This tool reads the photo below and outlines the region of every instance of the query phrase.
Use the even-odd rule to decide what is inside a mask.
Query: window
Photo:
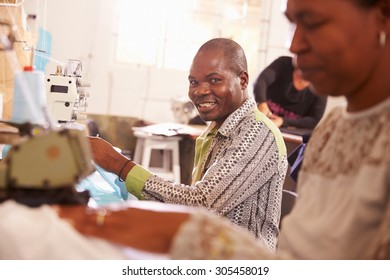
[[[118,10],[117,43],[115,56],[116,62],[152,66],[164,69],[170,69],[187,70],[193,57],[201,44],[214,37],[224,37],[233,39],[242,45],[247,55],[249,65],[257,69],[260,35],[261,9],[261,0],[164,0],[160,1],[152,0],[118,0]]]

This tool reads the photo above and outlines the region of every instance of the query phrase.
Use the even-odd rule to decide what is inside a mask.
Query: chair
[[[281,212],[280,220],[280,224],[279,228],[281,225],[282,219],[291,212],[291,211],[294,206],[296,199],[298,195],[295,192],[284,189],[283,189],[282,193]]]
[[[152,135],[146,134],[136,130],[134,130],[134,134],[137,138],[137,142],[134,157],[134,161],[140,164],[151,171],[155,174],[169,180],[173,180],[180,183],[181,181],[180,159],[179,156],[179,143],[182,138],[181,136],[169,136],[169,137],[157,135]],[[163,150],[162,167],[160,168],[151,168],[151,162],[152,150]]]

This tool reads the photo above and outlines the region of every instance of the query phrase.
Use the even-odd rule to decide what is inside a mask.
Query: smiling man
[[[192,182],[191,186],[169,181],[155,175],[116,152],[110,144],[99,138],[89,138],[96,163],[105,169],[113,172],[126,181],[128,191],[141,199],[193,206],[201,206],[227,218],[235,224],[246,229],[273,251],[276,247],[279,230],[282,188],[287,168],[286,149],[280,130],[269,119],[258,110],[254,100],[248,97],[247,87],[249,79],[245,54],[241,46],[231,39],[217,38],[204,43],[198,51],[193,60],[189,76],[189,96],[199,112],[202,119],[211,122],[205,132],[197,139]]]

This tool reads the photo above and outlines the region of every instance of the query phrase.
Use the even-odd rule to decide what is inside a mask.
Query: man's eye
[[[198,84],[197,83],[195,80],[191,80],[189,81],[190,85],[190,86],[194,86]]]
[[[221,80],[217,78],[211,78],[210,82],[211,80],[211,83],[217,83]]]

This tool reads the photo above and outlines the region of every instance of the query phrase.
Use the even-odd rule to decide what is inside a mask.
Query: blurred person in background
[[[300,70],[296,68],[296,62],[293,57],[285,56],[281,56],[275,60],[262,71],[255,82],[253,91],[255,99],[258,105],[259,110],[269,117],[278,127],[292,127],[309,129],[313,129],[320,121],[324,113],[327,101],[327,97],[313,94],[312,90],[310,89],[309,82],[302,77]]]

